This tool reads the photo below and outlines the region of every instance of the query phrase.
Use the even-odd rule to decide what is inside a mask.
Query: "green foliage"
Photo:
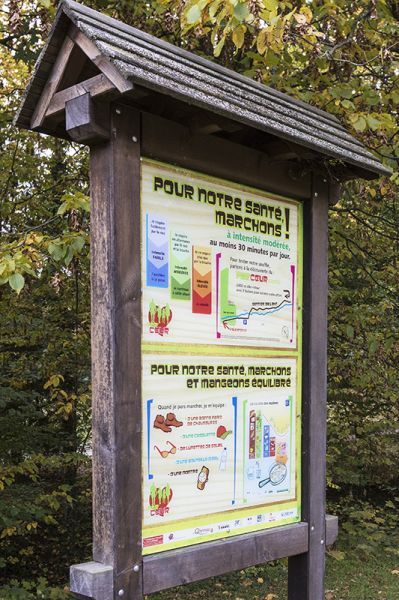
[[[329,392],[328,486],[334,509],[342,516],[344,546],[334,558],[354,547],[365,555],[381,547],[392,553],[397,529],[399,396],[397,372],[399,344],[398,258],[399,254],[398,165],[399,63],[395,41],[399,33],[398,3],[387,0],[368,1],[210,0],[86,0],[86,4],[203,56],[207,56],[250,77],[335,114],[368,147],[394,171],[392,178],[344,184],[341,202],[331,209],[330,228]],[[66,142],[15,129],[10,122],[55,13],[55,3],[49,0],[8,1],[0,16],[0,313],[0,558],[0,598],[66,598],[64,589],[50,587],[65,582],[67,565],[90,557],[90,468],[87,453],[90,444],[89,231],[87,150]],[[155,319],[156,304],[149,307],[151,319]],[[167,321],[171,307],[163,309]],[[150,495],[155,504],[155,487]]]
[[[339,544],[340,550],[330,550],[330,555],[339,560],[343,560],[348,552],[356,553],[359,557],[367,557],[383,553],[395,557],[399,557],[399,496],[387,501],[379,500],[379,504],[348,496],[337,503],[331,502],[330,509],[340,514],[340,529]]]
[[[330,489],[355,494],[378,487],[390,496],[399,483],[395,469],[399,456],[399,446],[396,432],[399,427],[397,366],[399,359],[398,327],[399,323],[398,282],[397,278],[399,245],[398,190],[399,125],[398,118],[399,81],[397,53],[391,43],[399,35],[399,15],[396,3],[359,0],[349,3],[344,0],[323,0],[319,2],[262,0],[240,2],[246,9],[239,20],[236,13],[237,0],[225,2],[211,1],[186,2],[182,20],[185,43],[192,49],[205,53],[212,49],[214,56],[222,63],[283,91],[333,113],[388,165],[394,170],[394,176],[372,182],[358,181],[345,185],[339,205],[331,209],[330,230],[329,375],[329,441],[328,460]],[[196,6],[196,19],[188,21],[186,12]],[[178,2],[168,2],[176,11]]]
[[[10,581],[9,585],[2,586],[0,589],[1,599],[4,600],[33,600],[37,599],[46,600],[73,600],[73,596],[69,592],[67,588],[63,588],[51,587],[45,578],[40,578],[36,581],[30,581],[26,580],[20,581],[14,579]]]

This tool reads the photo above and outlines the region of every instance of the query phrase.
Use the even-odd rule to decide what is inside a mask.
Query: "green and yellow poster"
[[[300,203],[197,173],[143,159],[141,177],[143,294],[142,298],[143,490],[143,555],[298,521],[300,517],[300,427],[301,388],[302,216]]]

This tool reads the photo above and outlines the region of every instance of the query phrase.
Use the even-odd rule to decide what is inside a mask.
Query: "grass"
[[[360,554],[358,550],[334,551],[327,556],[326,584],[325,600],[399,600],[399,555],[385,552],[383,543],[368,554],[363,549]],[[146,600],[287,600],[287,559],[257,567],[252,567],[246,570],[172,589],[146,597]],[[0,600],[72,600],[76,597],[69,593],[67,587],[51,587],[43,580],[39,582],[29,581],[11,581],[9,585],[0,587]],[[397,545],[390,549],[395,552]],[[396,542],[396,535],[395,540],[391,538],[390,542]],[[176,563],[176,569],[180,568]]]
[[[344,557],[340,554],[341,561],[328,555],[327,560],[326,587],[326,600],[399,600],[399,558],[381,551],[378,555],[357,554],[352,551],[345,553]],[[176,588],[146,597],[150,600],[287,600],[287,561],[283,560],[260,567],[253,567],[240,572]]]

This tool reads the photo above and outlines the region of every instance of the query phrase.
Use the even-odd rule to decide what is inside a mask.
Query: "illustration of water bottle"
[[[253,480],[255,476],[255,469],[254,465],[250,464],[247,468],[247,479],[249,480]]]
[[[226,470],[227,456],[227,448],[224,448],[221,454],[219,466],[219,470],[222,471]]]

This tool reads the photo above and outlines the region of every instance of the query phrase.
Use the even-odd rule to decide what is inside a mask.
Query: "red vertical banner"
[[[254,410],[250,410],[249,427],[249,459],[255,459],[256,432],[256,414]]]
[[[212,250],[207,247],[193,246],[192,252],[192,312],[199,314],[211,314],[212,310]]]
[[[275,456],[276,452],[276,442],[274,437],[272,437],[270,441],[270,456],[273,457]]]

